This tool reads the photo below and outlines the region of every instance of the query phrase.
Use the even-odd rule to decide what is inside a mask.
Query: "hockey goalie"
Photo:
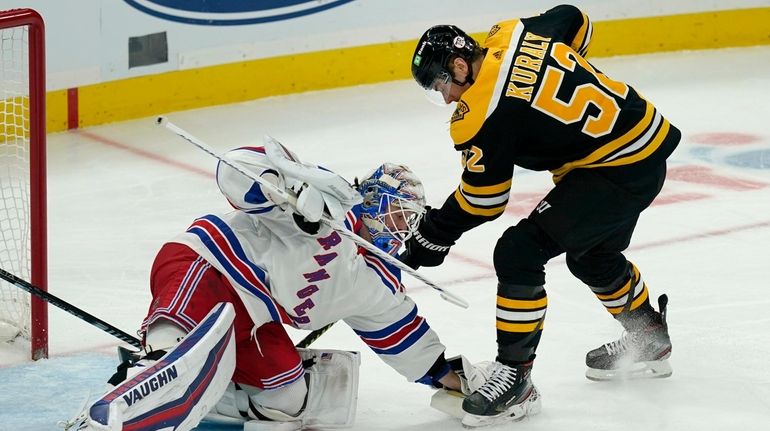
[[[152,302],[141,328],[145,348],[141,357],[123,363],[109,381],[110,389],[64,427],[70,430],[190,430],[205,417],[242,423],[245,430],[286,430],[351,427],[355,418],[360,354],[349,351],[296,349],[283,325],[311,331],[342,319],[381,359],[409,381],[468,393],[468,381],[454,371],[444,356],[445,347],[402,286],[400,270],[319,221],[322,217],[334,219],[386,253],[396,254],[424,211],[424,193],[420,181],[407,167],[386,162],[353,186],[341,177],[325,169],[301,162],[296,155],[270,137],[263,147],[248,147],[231,150],[217,168],[217,184],[235,210],[225,214],[211,214],[196,219],[186,231],[162,246],[151,269]]]

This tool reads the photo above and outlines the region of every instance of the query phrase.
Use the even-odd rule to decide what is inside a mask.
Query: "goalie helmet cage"
[[[43,289],[47,286],[46,181],[45,74],[44,21],[36,11],[29,9],[0,10],[0,34],[2,46],[2,61],[0,65],[0,82],[2,94],[2,125],[0,129],[0,267]],[[47,303],[8,283],[0,281],[0,342],[22,337],[29,340],[32,360],[48,357],[48,333]]]

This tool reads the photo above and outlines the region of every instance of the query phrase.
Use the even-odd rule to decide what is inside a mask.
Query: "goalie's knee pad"
[[[220,303],[174,348],[143,370],[117,385],[93,404],[88,411],[87,429],[100,430],[143,429],[160,429],[189,430],[196,426],[221,397],[232,377],[235,365],[235,348],[233,331],[234,307],[228,303]]]
[[[256,403],[260,412],[269,418],[275,420],[291,420],[289,418],[295,418],[299,416],[306,405],[308,386],[307,377],[293,381],[287,385],[274,389],[264,390],[252,397]]]
[[[243,430],[254,431],[262,430],[269,431],[300,429],[304,427],[323,428],[336,428],[351,427],[354,421],[356,410],[360,357],[358,352],[331,350],[297,349],[306,367],[304,379],[296,381],[297,388],[286,387],[268,390],[231,384],[226,393],[211,413],[248,421]],[[298,401],[295,394],[288,393],[280,394],[280,391],[303,392],[301,385],[307,384],[301,410],[293,415],[278,409],[272,401],[285,395],[294,401]]]
[[[306,373],[304,378],[293,382],[289,385],[274,389],[263,389],[247,385],[241,385],[231,382],[218,402],[210,412],[208,417],[217,417],[221,416],[249,421],[249,419],[281,422],[290,421],[297,421],[304,412],[307,400],[307,384],[308,378]]]

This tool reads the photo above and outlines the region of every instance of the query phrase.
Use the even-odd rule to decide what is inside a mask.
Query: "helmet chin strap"
[[[468,67],[468,74],[464,82],[461,82],[453,77],[450,71],[450,76],[452,76],[452,82],[457,85],[459,86],[463,86],[467,84],[471,85],[476,81],[472,78],[473,74],[473,70],[472,65],[471,63],[467,63]]]

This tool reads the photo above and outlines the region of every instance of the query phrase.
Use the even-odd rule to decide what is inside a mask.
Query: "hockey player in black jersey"
[[[672,349],[666,322],[666,295],[659,298],[659,311],[654,310],[639,270],[621,254],[628,246],[640,213],[649,206],[661,189],[666,175],[666,160],[680,142],[680,131],[668,122],[655,107],[629,85],[606,76],[585,59],[593,29],[587,16],[574,6],[561,5],[535,17],[510,20],[494,25],[482,45],[451,24],[432,27],[420,38],[412,59],[412,75],[424,89],[448,103],[457,102],[449,130],[456,150],[461,152],[464,166],[460,184],[440,208],[429,210],[421,220],[417,232],[408,242],[403,261],[413,267],[441,265],[450,248],[463,233],[502,214],[508,202],[514,166],[537,171],[551,171],[555,185],[526,218],[506,230],[496,244],[493,257],[498,281],[496,308],[497,365],[487,383],[463,401],[465,426],[475,427],[518,419],[539,410],[539,395],[529,376],[547,310],[544,264],[564,252],[570,272],[590,288],[625,330],[623,337],[586,354],[587,378],[605,381],[621,377],[668,377],[672,372],[667,360]]]

